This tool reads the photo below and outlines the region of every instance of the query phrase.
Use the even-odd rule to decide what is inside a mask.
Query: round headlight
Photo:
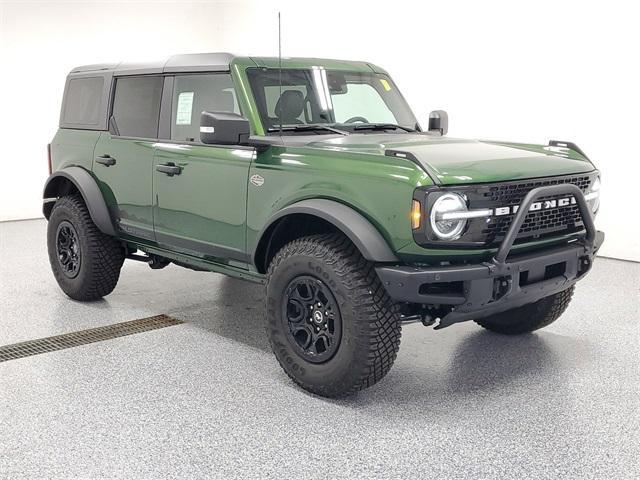
[[[445,240],[454,240],[460,237],[468,220],[456,218],[455,214],[467,211],[466,201],[462,196],[454,193],[446,193],[438,198],[433,205],[430,216],[430,221],[433,232],[438,238]]]
[[[590,198],[589,202],[591,205],[592,210],[594,214],[598,211],[600,203],[600,194],[601,182],[598,176],[594,181],[589,194]]]

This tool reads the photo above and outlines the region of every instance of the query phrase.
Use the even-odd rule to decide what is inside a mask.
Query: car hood
[[[434,136],[422,133],[412,134],[356,134],[310,141],[305,145],[309,147],[335,150],[340,152],[403,156],[419,164],[432,178],[436,183],[446,185],[493,182],[582,173],[592,171],[594,167],[589,160],[574,151],[555,147],[535,145],[460,139]]]

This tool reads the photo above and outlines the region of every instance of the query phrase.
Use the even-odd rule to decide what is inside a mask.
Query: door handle
[[[179,175],[182,171],[182,167],[176,165],[172,162],[169,162],[165,164],[160,164],[156,166],[156,170],[159,172],[164,173],[169,176]]]
[[[107,154],[96,157],[96,162],[106,166],[107,167],[112,166],[116,164],[116,159]]]

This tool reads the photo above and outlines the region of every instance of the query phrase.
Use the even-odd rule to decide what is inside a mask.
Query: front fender
[[[93,221],[100,230],[107,235],[116,236],[116,232],[113,221],[101,191],[95,179],[88,171],[81,167],[73,166],[54,172],[46,181],[43,194],[43,214],[48,220],[55,200],[60,197],[63,192],[65,187],[69,182],[74,185],[83,198]]]
[[[375,262],[400,262],[380,232],[363,216],[355,210],[341,203],[326,199],[308,199],[290,205],[279,211],[271,217],[259,235],[260,240],[256,245],[260,245],[263,236],[276,221],[291,214],[304,214],[316,216],[332,224],[349,238],[359,250],[365,259]],[[252,256],[255,260],[255,250]]]

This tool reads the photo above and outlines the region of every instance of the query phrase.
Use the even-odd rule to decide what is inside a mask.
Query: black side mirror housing
[[[200,139],[203,144],[224,145],[247,145],[250,134],[250,128],[249,121],[238,114],[226,112],[208,112],[206,111],[201,113],[200,124]]]
[[[428,129],[429,133],[434,133],[443,136],[448,133],[448,115],[446,111],[442,110],[435,110],[430,112],[429,116],[429,120]]]

